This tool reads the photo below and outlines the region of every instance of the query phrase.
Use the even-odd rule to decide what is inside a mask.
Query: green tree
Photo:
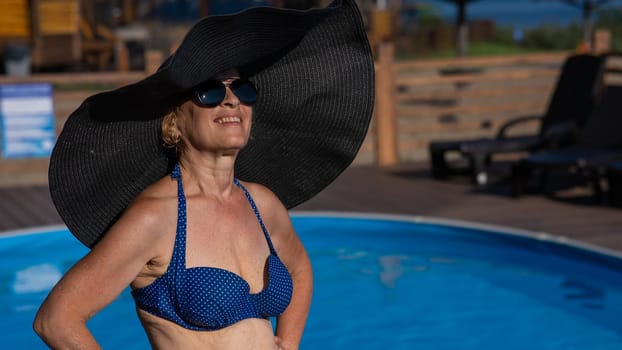
[[[552,1],[561,2],[568,5],[578,8],[582,11],[583,37],[584,42],[588,44],[591,48],[592,40],[592,34],[593,28],[592,19],[595,12],[596,11],[603,6],[612,1],[613,0],[534,0],[538,2],[545,1]]]

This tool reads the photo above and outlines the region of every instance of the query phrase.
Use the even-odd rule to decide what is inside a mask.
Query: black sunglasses
[[[231,90],[244,105],[252,105],[256,102],[257,94],[257,90],[253,84],[250,81],[242,79],[236,79],[229,82],[225,82],[217,80],[209,80],[196,87],[195,94],[199,105],[205,107],[214,107],[220,104],[224,99],[226,95],[226,87],[229,87]]]

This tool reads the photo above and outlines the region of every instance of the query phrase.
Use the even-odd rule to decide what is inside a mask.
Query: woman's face
[[[252,107],[241,102],[227,85],[224,100],[212,107],[206,107],[199,104],[195,99],[185,102],[181,107],[181,115],[178,119],[178,126],[184,145],[202,151],[210,151],[218,153],[236,153],[247,144],[250,133],[252,118]],[[216,76],[212,80],[219,80],[227,84],[240,77],[237,70],[230,70]]]

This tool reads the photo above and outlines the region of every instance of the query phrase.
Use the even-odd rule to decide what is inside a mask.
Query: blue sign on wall
[[[2,143],[2,158],[49,157],[55,142],[55,124],[52,88],[51,84],[41,83],[35,84],[10,84],[0,85],[0,111]]]

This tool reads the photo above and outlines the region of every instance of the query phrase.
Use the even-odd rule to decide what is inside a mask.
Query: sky
[[[504,25],[516,27],[531,27],[546,23],[555,24],[567,24],[571,22],[581,22],[581,12],[578,8],[564,4],[559,1],[510,0],[479,0],[468,5],[467,10],[467,17],[470,19],[494,19],[498,25]],[[430,4],[440,11],[438,12],[448,20],[453,20],[456,15],[456,6],[444,1],[436,0],[418,0],[417,3],[424,4]],[[622,6],[622,0],[613,0],[605,6],[610,7],[618,7]]]

